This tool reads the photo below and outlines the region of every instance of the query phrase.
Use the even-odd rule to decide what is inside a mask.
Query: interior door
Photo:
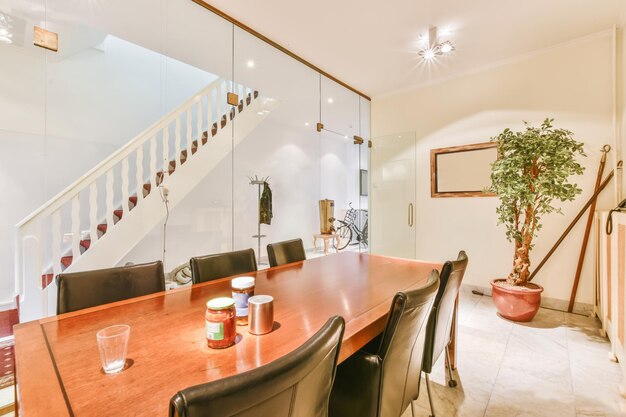
[[[372,214],[370,222],[372,228],[371,245],[371,253],[404,258],[415,258],[416,254],[415,208],[416,198],[416,153],[415,132],[385,136],[373,139],[373,146],[371,150],[371,208]]]

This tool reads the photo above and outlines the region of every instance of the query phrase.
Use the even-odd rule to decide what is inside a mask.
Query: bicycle
[[[334,220],[341,224],[334,232],[339,235],[338,242],[337,244],[333,239],[333,244],[337,250],[337,251],[345,249],[348,245],[361,245],[368,246],[368,211],[363,209],[355,209],[352,207],[352,203],[349,203],[349,209],[347,210],[343,220],[335,219]],[[357,222],[354,221],[358,220],[364,226],[359,229]],[[352,242],[354,236],[356,241]]]

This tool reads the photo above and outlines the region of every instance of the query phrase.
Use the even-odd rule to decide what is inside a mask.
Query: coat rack
[[[258,245],[257,255],[258,257],[258,264],[262,266],[261,257],[261,239],[267,236],[261,234],[261,222],[260,207],[261,191],[261,187],[267,182],[269,182],[270,177],[261,178],[259,179],[255,174],[254,178],[248,177],[250,181],[249,185],[257,185],[258,187],[257,209],[258,221],[258,229],[257,234],[252,236],[252,237],[257,239]]]

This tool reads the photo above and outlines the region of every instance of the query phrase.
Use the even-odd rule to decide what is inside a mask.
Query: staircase
[[[60,273],[109,267],[114,266],[157,225],[162,221],[165,212],[159,186],[168,187],[169,208],[173,208],[242,140],[266,117],[276,101],[269,99],[261,100],[258,91],[219,78],[144,131],[25,219],[16,226],[15,284],[20,306],[20,322],[55,314],[56,306],[56,284],[54,277]],[[227,95],[234,92],[238,95],[237,105],[227,105]],[[232,123],[237,125],[237,135],[233,138]]]

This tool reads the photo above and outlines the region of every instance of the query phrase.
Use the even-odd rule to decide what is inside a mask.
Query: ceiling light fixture
[[[329,103],[333,103],[333,98],[328,98],[327,102]]]
[[[437,27],[432,26],[429,28],[428,43],[428,47],[419,51],[418,54],[420,56],[426,61],[430,61],[434,59],[438,56],[449,54],[455,50],[455,48],[451,41],[447,40],[442,42],[438,42],[437,33]]]
[[[253,60],[248,60],[247,63],[247,67],[250,68],[254,68],[255,64]]]

